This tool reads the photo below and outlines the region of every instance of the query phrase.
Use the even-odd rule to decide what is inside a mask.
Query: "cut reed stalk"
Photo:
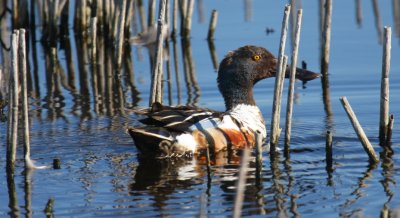
[[[218,18],[218,14],[217,10],[214,9],[211,14],[211,16],[209,26],[208,34],[207,39],[209,40],[213,40],[214,38],[214,34],[217,23]]]
[[[367,153],[371,162],[375,163],[379,162],[379,159],[374,150],[373,147],[367,137],[358,120],[353,110],[346,97],[344,96],[340,98],[342,104],[349,118],[356,133],[364,148],[364,149]]]
[[[392,133],[393,128],[394,124],[394,116],[392,113],[389,117],[389,121],[387,130],[386,141],[386,146],[390,146],[391,143]]]
[[[271,146],[271,148],[274,152],[279,141],[280,133],[281,135],[282,128],[280,128],[280,117],[281,105],[282,97],[283,85],[285,77],[285,73],[287,65],[287,60],[288,58],[285,54],[283,57],[282,69],[282,73],[279,76],[278,84],[275,88],[274,96],[275,98],[275,93],[278,97],[275,99],[274,97],[273,108],[273,115],[275,112],[277,116],[277,120],[275,120],[276,124],[274,131],[275,137],[274,141],[276,142],[272,143],[272,137],[270,142]],[[273,128],[271,123],[271,138],[272,136],[272,128]]]
[[[149,107],[150,106],[155,102],[163,103],[162,102],[162,65],[163,59],[162,55],[163,51],[163,34],[165,14],[166,0],[163,0],[159,3],[161,4],[160,8],[160,12],[158,21],[157,30],[157,43],[156,56],[155,61],[153,66],[154,66],[152,74],[151,90],[151,95],[149,103]]]
[[[61,162],[60,158],[54,158],[53,161],[53,169],[61,169]]]
[[[243,154],[241,162],[241,166],[239,172],[238,180],[236,186],[237,189],[235,198],[234,207],[233,218],[237,218],[241,217],[241,213],[243,204],[244,195],[246,179],[248,170],[248,166],[250,157],[250,151],[247,147],[243,150]]]
[[[27,83],[27,79],[26,52],[25,31],[26,30],[23,29],[19,30],[19,55],[18,59],[19,65],[19,71],[22,76],[21,88],[22,96],[21,94],[22,100],[22,118],[24,133],[23,135],[24,139],[24,149],[25,167],[29,169],[33,168],[35,167],[30,159],[30,138],[29,125],[28,104]]]
[[[300,38],[301,25],[302,19],[302,9],[299,9],[297,13],[297,19],[294,39],[292,52],[290,73],[289,87],[287,100],[286,115],[285,136],[285,153],[288,153],[289,151],[291,132],[292,118],[293,108],[294,90],[295,78],[297,62],[298,50]]]
[[[386,141],[388,124],[389,120],[389,74],[390,70],[391,48],[391,27],[385,27],[384,32],[384,42],[383,47],[382,66],[381,84],[380,103],[380,114],[379,135],[380,143],[383,147]]]
[[[18,120],[18,102],[19,98],[18,91],[18,86],[19,82],[18,75],[19,70],[18,67],[18,49],[19,33],[18,31],[14,31],[11,38],[11,73],[9,87],[9,109],[8,122],[9,128],[8,126],[7,141],[7,168],[13,171],[14,170],[16,155],[17,140]]]
[[[285,46],[287,34],[289,16],[291,5],[286,5],[284,10],[284,14],[282,24],[280,44],[277,69],[277,73],[275,83],[275,90],[274,94],[272,114],[271,127],[271,137],[270,141],[271,145],[271,150],[274,150],[277,143],[278,143],[280,132],[279,124],[280,122],[280,117],[281,99],[283,83],[284,73],[283,68],[286,67],[283,63]]]
[[[263,143],[261,135],[261,132],[257,131],[255,135],[256,137],[256,166],[257,174],[260,177],[262,169],[263,162],[262,147]]]
[[[322,39],[321,52],[321,70],[322,78],[321,76],[322,88],[323,94],[324,108],[329,117],[332,113],[330,100],[329,79],[328,68],[329,64],[330,54],[331,27],[332,7],[332,0],[326,0],[325,3],[324,18],[322,24],[323,22],[322,34],[321,41]]]

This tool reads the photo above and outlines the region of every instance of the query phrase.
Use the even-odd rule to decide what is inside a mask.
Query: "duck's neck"
[[[245,87],[230,87],[230,89],[227,89],[222,92],[223,97],[225,102],[226,109],[227,111],[231,110],[235,107],[242,104],[245,105],[256,105],[253,94],[253,88],[252,86],[244,88]]]

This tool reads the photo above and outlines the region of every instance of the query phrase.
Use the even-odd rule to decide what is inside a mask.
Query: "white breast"
[[[261,112],[257,106],[243,104],[239,104],[230,111],[228,112],[230,116],[231,116],[236,120],[244,126],[242,127],[248,128],[254,131],[259,131],[264,139],[265,138],[266,138],[267,133],[266,131],[265,122]]]

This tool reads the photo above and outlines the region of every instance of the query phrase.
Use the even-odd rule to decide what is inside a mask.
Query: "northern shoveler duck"
[[[224,99],[226,108],[226,112],[220,112],[188,106],[163,106],[158,103],[153,104],[151,108],[135,111],[146,116],[140,121],[147,126],[131,128],[127,130],[133,139],[136,146],[142,154],[168,157],[194,154],[204,151],[208,146],[211,151],[217,152],[229,148],[253,147],[256,142],[256,135],[265,140],[267,133],[264,119],[260,110],[256,105],[253,95],[253,87],[260,80],[275,76],[277,67],[277,59],[265,48],[247,45],[227,54],[220,64],[217,78],[218,88]],[[317,78],[321,75],[297,67],[296,78],[305,81]],[[286,77],[289,77],[289,68],[287,66]]]

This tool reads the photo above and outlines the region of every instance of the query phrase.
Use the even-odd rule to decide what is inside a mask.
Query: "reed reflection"
[[[366,168],[365,172],[363,173],[361,177],[359,177],[358,182],[357,188],[352,191],[350,196],[349,197],[340,207],[344,209],[349,208],[350,206],[354,204],[360,199],[364,197],[363,193],[363,189],[365,189],[367,187],[366,182],[372,178],[373,178],[373,173],[374,171],[377,167],[377,163],[369,163],[369,164]],[[351,212],[344,212],[340,215],[346,216],[351,215]]]

